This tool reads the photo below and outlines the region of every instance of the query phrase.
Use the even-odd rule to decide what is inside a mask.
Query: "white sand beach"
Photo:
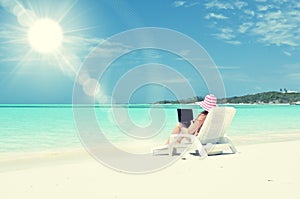
[[[157,172],[137,175],[121,173],[104,166],[84,152],[80,152],[80,154],[66,157],[58,154],[45,158],[27,160],[25,159],[14,162],[10,160],[10,164],[1,163],[2,168],[0,174],[0,197],[5,199],[34,198],[70,198],[74,199],[81,198],[153,198],[248,198],[284,198],[295,199],[300,197],[299,191],[300,183],[300,141],[290,141],[286,142],[267,143],[252,145],[238,146],[239,154],[211,156],[200,161],[196,156],[188,155],[186,160],[180,159],[170,166]]]

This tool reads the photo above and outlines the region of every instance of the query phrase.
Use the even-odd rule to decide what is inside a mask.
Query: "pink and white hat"
[[[211,108],[216,107],[217,99],[213,94],[208,94],[210,95],[206,95],[204,100],[200,102],[196,102],[196,104],[200,105],[203,109],[209,112]]]

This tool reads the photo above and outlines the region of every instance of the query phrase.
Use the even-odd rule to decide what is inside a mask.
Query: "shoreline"
[[[179,106],[190,105],[194,105],[198,107],[199,105],[195,104],[195,102],[191,103],[160,103],[162,104],[156,103],[144,103],[146,104],[140,103],[135,103],[125,104],[121,103],[117,104],[71,104],[73,103],[67,104],[0,104],[0,108],[89,108],[106,107],[110,107],[114,106],[118,107],[143,106],[149,106],[149,107],[166,105],[167,106]],[[300,105],[300,104],[296,102],[291,102],[293,103],[220,103],[216,104],[221,106],[228,105],[284,105],[296,105],[294,106]]]
[[[71,163],[75,163],[89,159],[96,161],[82,145],[78,147],[60,149],[38,151],[16,152],[4,152],[0,153],[0,173],[11,171],[21,170],[39,167],[39,166],[43,166],[60,164]],[[229,137],[237,148],[250,147],[258,145],[271,144],[277,144],[284,143],[286,144],[294,142],[300,142],[300,134],[295,132],[295,133],[287,135],[281,134],[273,134],[259,135],[255,136],[251,135],[244,136],[240,135],[229,136]],[[159,144],[160,143],[155,143],[144,145],[143,143],[133,144],[129,142],[124,142],[114,145],[120,149],[130,153],[145,154],[150,152],[151,148]]]

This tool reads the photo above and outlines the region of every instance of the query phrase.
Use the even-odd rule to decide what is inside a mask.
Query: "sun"
[[[29,28],[28,35],[28,41],[33,50],[43,54],[46,54],[55,52],[61,46],[63,39],[63,32],[61,27],[58,23],[51,19],[47,18],[42,18],[37,20],[33,23],[33,25]]]

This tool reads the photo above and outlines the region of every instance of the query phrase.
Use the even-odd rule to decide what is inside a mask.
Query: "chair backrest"
[[[211,143],[215,143],[217,142],[224,137],[225,133],[231,122],[234,116],[236,111],[235,108],[231,107],[216,107],[212,109],[211,109],[205,120],[203,125],[201,128],[197,137],[202,144]]]

